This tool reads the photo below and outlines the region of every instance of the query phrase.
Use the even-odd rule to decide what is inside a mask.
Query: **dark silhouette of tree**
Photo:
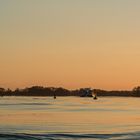
[[[105,90],[97,89],[92,90],[91,88],[82,88],[74,90],[70,90],[60,87],[49,87],[37,86],[33,86],[31,87],[27,87],[23,89],[21,89],[17,88],[17,89],[13,91],[10,89],[8,88],[6,91],[4,88],[0,88],[0,96],[55,96],[73,96],[88,97],[92,97],[92,92],[94,92],[99,96],[129,96],[140,97],[140,86],[135,87],[132,91],[118,91],[120,90],[113,91],[109,91]]]
[[[135,96],[140,96],[140,86],[136,86],[138,87],[134,87],[132,91],[134,97]]]
[[[5,92],[5,89],[4,88],[0,88],[0,93],[3,92]]]
[[[4,96],[5,92],[5,89],[4,88],[0,88],[0,96]]]

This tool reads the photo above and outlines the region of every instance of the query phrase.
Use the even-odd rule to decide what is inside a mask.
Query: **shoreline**
[[[122,97],[140,97],[140,86],[136,87],[129,91],[128,90],[124,90],[120,91],[121,90],[115,90],[109,91],[100,89],[92,88],[82,88],[73,90],[69,90],[61,87],[49,87],[37,86],[33,86],[31,87],[27,87],[23,89],[20,89],[18,88],[15,90],[0,88],[0,95],[1,97],[6,96],[40,96],[44,97],[51,96],[55,97],[60,96],[69,96],[86,97],[92,97],[93,95],[97,95],[98,97],[105,96]]]

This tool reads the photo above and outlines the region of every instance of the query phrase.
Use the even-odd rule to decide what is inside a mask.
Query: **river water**
[[[77,140],[94,139],[98,140],[107,139],[136,139],[140,140],[140,98],[122,97],[99,97],[98,100],[94,100],[91,98],[69,97],[57,97],[57,99],[53,99],[53,97],[0,97],[0,140],[54,140],[66,140]]]

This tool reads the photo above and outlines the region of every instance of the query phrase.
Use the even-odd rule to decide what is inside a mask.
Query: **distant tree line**
[[[110,91],[98,89],[84,88],[73,90],[69,90],[61,87],[55,88],[57,87],[51,87],[35,86],[31,86],[33,87],[29,87],[22,89],[18,89],[18,88],[15,90],[0,88],[0,96],[55,96],[53,95],[60,96],[73,96],[88,97],[92,97],[92,93],[96,93],[98,97],[99,96],[125,96],[136,97],[140,97],[140,86],[138,86],[129,91],[120,91],[118,90],[114,91]]]

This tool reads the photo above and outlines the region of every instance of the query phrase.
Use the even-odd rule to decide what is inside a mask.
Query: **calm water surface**
[[[102,139],[140,139],[140,98],[122,97],[101,97],[96,101],[91,98],[69,97],[59,97],[55,100],[51,97],[0,97],[0,140],[22,140],[26,139],[33,140],[46,140],[50,139],[52,140],[67,139],[73,140],[97,139],[95,140]]]

